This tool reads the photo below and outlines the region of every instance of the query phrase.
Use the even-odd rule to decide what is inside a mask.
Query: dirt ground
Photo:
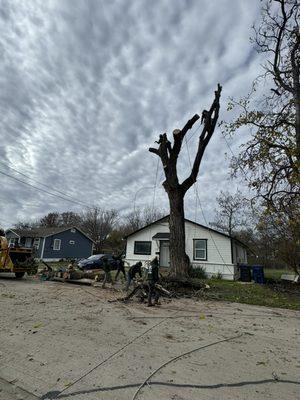
[[[85,400],[99,399],[160,400],[237,399],[275,399],[294,400],[300,398],[300,312],[221,302],[196,301],[189,299],[163,300],[161,307],[149,308],[135,301],[125,304],[107,302],[121,294],[114,290],[50,282],[40,282],[29,278],[19,281],[9,278],[0,278],[1,323],[0,340],[0,400],[60,399]],[[185,356],[173,359],[188,352]]]

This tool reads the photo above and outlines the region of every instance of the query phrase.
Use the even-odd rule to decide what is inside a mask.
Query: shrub
[[[195,267],[191,268],[190,275],[193,278],[203,279],[207,279],[207,273],[204,267],[200,266]]]
[[[214,279],[218,280],[222,280],[223,278],[222,274],[219,270],[217,274],[213,276],[214,278]]]

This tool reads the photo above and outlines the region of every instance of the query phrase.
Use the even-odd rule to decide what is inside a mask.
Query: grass
[[[264,274],[266,279],[280,280],[282,274],[293,274],[295,273],[291,270],[285,269],[267,269],[265,267],[264,271]]]
[[[286,284],[269,284],[263,285],[252,283],[246,283],[212,279],[204,281],[209,284],[210,288],[206,293],[206,299],[218,300],[241,303],[271,307],[285,308],[297,310],[300,310],[300,289],[298,285]]]

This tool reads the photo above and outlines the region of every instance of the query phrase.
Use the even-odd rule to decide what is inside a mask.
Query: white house
[[[224,279],[233,280],[237,278],[238,274],[237,264],[242,263],[247,263],[247,257],[246,246],[236,239],[220,232],[189,220],[185,219],[186,247],[186,252],[189,257],[194,268],[201,266],[205,268],[208,277],[221,273]],[[170,262],[169,257],[169,230],[168,215],[132,233],[126,237],[127,241],[126,252],[126,261],[131,265],[139,261],[147,261],[158,255],[161,267],[169,267]]]

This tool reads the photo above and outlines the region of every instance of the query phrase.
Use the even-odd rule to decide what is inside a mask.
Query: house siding
[[[10,237],[11,238],[19,238],[19,236],[12,231],[11,230],[7,230],[9,231],[6,231],[6,237],[9,242]]]
[[[236,278],[237,272],[236,262],[232,260],[232,252],[236,254],[236,252],[242,253],[245,258],[246,254],[243,247],[233,243],[234,247],[232,251],[232,246],[230,238],[218,233],[187,221],[185,222],[186,240],[186,252],[194,268],[203,267],[209,276],[215,275],[221,273],[223,278],[231,280]],[[169,233],[169,225],[167,221],[160,221],[151,225],[140,231],[133,234],[127,238],[126,261],[131,265],[138,261],[144,262],[151,260],[154,256],[159,254],[159,241],[151,238],[157,233]],[[193,247],[194,239],[205,239],[207,242],[207,260],[194,260]],[[134,241],[152,241],[151,251],[151,255],[140,255],[134,254]]]
[[[233,263],[238,264],[248,263],[247,262],[247,254],[246,249],[236,242],[233,242],[232,253],[233,259]]]
[[[51,259],[74,258],[84,258],[89,257],[92,253],[93,242],[79,231],[76,229],[74,234],[69,228],[69,230],[54,234],[50,236],[45,238],[45,242],[44,251],[42,257],[44,259]],[[60,239],[61,243],[60,250],[53,250],[53,244],[55,239]],[[70,244],[69,241],[74,241],[76,244]]]

